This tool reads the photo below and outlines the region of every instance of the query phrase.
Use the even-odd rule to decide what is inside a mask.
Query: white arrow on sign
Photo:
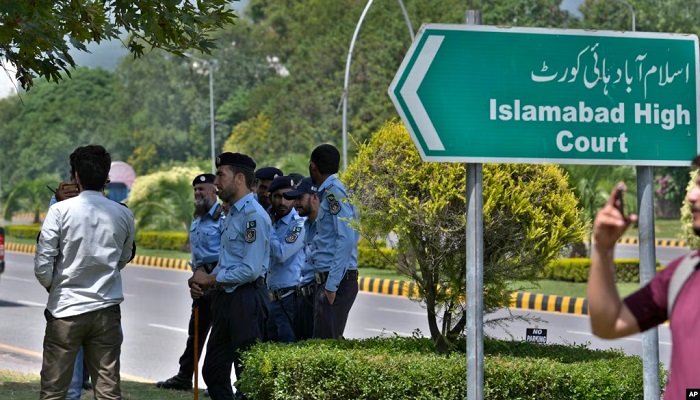
[[[414,119],[420,133],[421,133],[428,149],[433,150],[446,150],[438,135],[419,97],[417,92],[439,49],[445,37],[436,35],[427,38],[423,47],[405,81],[405,83],[400,92],[403,97],[407,107]]]

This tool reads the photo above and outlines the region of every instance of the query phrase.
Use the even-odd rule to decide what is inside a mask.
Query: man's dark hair
[[[239,166],[228,165],[232,172],[234,177],[239,173],[244,174],[246,186],[248,189],[252,189],[255,180],[254,171],[248,168],[238,167]]]
[[[694,157],[691,163],[692,166],[698,168],[700,168],[700,155],[698,155]]]
[[[340,155],[339,151],[335,146],[328,144],[324,144],[315,148],[312,152],[309,160],[314,163],[321,174],[325,175],[329,175],[337,173],[339,169]]]
[[[111,156],[101,145],[89,145],[75,149],[70,158],[71,171],[79,176],[81,184],[84,190],[88,190],[101,191],[106,184],[111,166]]]

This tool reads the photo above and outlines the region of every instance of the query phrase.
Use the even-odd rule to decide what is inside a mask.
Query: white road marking
[[[25,305],[34,307],[38,307],[45,308],[46,306],[46,304],[45,303],[41,303],[23,300],[18,300],[17,303]]]
[[[382,311],[407,314],[422,316],[426,316],[426,312],[422,312],[408,311],[399,309],[383,308],[379,307],[381,308],[377,308],[378,311]]]
[[[148,326],[152,327],[157,328],[174,331],[187,334],[188,332],[188,330],[186,329],[173,327],[165,325],[155,324],[149,324]]]
[[[5,275],[3,275],[2,278],[3,280],[7,280],[23,282],[33,283],[37,283],[39,282],[35,279],[31,279],[14,277]]]

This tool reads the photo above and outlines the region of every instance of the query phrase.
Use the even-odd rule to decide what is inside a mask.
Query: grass
[[[39,397],[40,389],[40,380],[39,375],[21,373],[0,369],[0,399],[7,400],[34,400]],[[125,400],[159,400],[182,399],[189,399],[193,398],[193,392],[187,392],[158,389],[153,383],[142,383],[130,381],[121,381],[122,397]],[[83,391],[82,400],[94,399],[91,391]],[[199,399],[206,399],[203,394],[204,390],[199,390]]]
[[[512,289],[517,289],[528,292],[562,296],[579,297],[587,297],[587,283],[578,283],[561,281],[547,280],[541,280],[536,282],[537,285],[523,281],[517,281],[513,282],[508,286]],[[617,286],[620,296],[624,297],[640,288],[638,283],[618,283]]]
[[[655,219],[655,237],[661,239],[676,239],[680,236],[681,230],[681,223],[680,219]],[[624,235],[627,237],[639,237],[638,228],[635,226],[630,226]]]

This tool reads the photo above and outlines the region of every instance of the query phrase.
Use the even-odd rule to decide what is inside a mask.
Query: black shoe
[[[188,391],[192,390],[192,384],[191,380],[184,379],[177,375],[164,381],[157,382],[156,385],[158,388],[175,390]]]
[[[93,387],[90,381],[88,380],[84,381],[83,380],[82,387],[85,390],[92,390],[93,388]]]

